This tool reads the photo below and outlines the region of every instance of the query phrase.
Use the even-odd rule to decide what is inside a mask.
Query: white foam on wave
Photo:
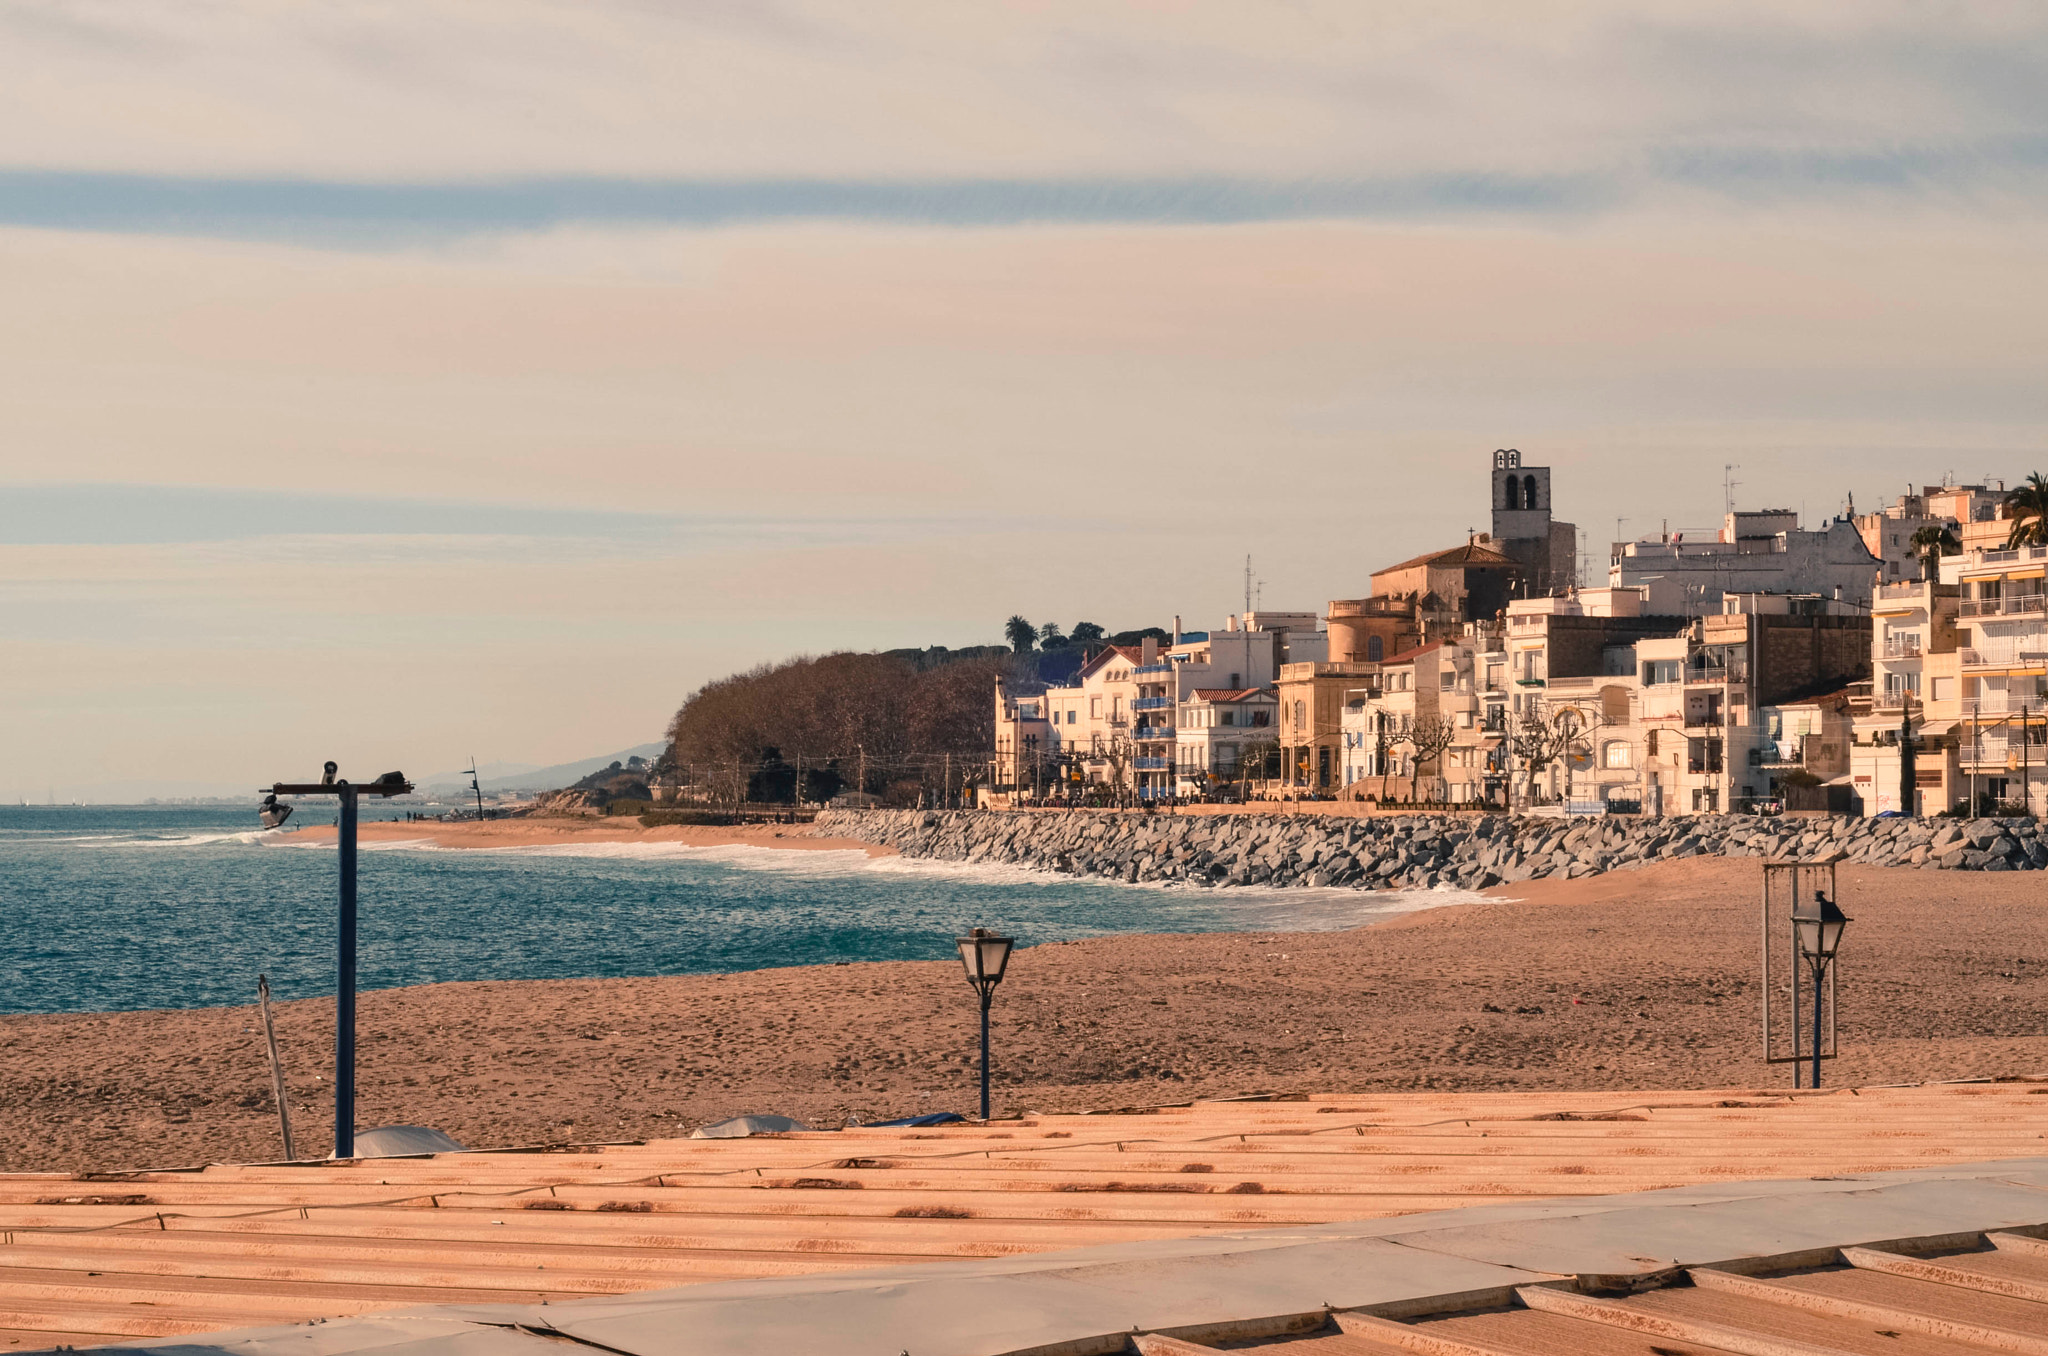
[[[898,876],[922,881],[953,880],[976,885],[1030,886],[1045,889],[1143,890],[1153,895],[1164,912],[1186,911],[1232,917],[1243,930],[1316,931],[1357,927],[1397,915],[1457,904],[1501,902],[1473,891],[1450,888],[1369,891],[1342,887],[1199,887],[1171,882],[1126,883],[1099,877],[1069,875],[1005,863],[972,863],[895,855],[872,856],[859,849],[798,849],[749,844],[706,846],[674,842],[586,842],[481,848],[449,848],[428,839],[378,844],[379,849],[485,853],[493,855],[641,861],[702,862],[782,876],[815,879]]]
[[[257,844],[273,838],[282,830],[254,830],[188,834],[171,837],[158,837],[123,835],[101,835],[45,840],[51,842],[91,843],[108,847],[131,848],[189,848],[225,843]]]

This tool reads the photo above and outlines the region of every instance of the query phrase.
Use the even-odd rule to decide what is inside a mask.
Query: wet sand
[[[1517,903],[1447,907],[1344,933],[1117,936],[1020,950],[996,999],[997,1110],[1085,1110],[1269,1090],[1664,1088],[1790,1085],[1790,1070],[1757,1059],[1757,862],[1700,858],[1586,879],[1504,887]],[[361,1000],[360,1123],[435,1125],[472,1146],[670,1136],[732,1113],[781,1112],[818,1124],[974,1107],[976,1008],[955,961],[780,969],[727,976],[450,984],[368,993]],[[1842,1057],[1828,1065],[1829,1082],[1866,1084],[2048,1073],[2048,891],[2036,875],[1844,868],[1841,895],[1853,922],[1842,951]],[[0,1168],[73,1170],[276,1157],[279,1147],[261,1038],[252,1007],[187,1011],[0,1018]],[[328,1144],[332,1001],[304,1000],[277,1009],[301,1146]]]

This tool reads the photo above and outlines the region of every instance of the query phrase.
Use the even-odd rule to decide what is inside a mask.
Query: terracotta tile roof
[[[1392,656],[1383,662],[1387,664],[1395,664],[1412,660],[1426,653],[1442,648],[1443,642],[1439,641],[1411,649]]]
[[[102,1343],[444,1302],[608,1295],[698,1282],[1015,1254],[1761,1177],[1818,1177],[2040,1153],[2041,1105],[2026,1084],[1979,1084],[1798,1094],[1747,1091],[1334,1095],[1087,1115],[1035,1115],[1016,1122],[922,1130],[882,1129],[366,1160],[73,1176],[61,1173],[0,1175],[0,1350]]]
[[[1464,567],[1495,567],[1506,566],[1519,568],[1519,563],[1504,553],[1491,547],[1469,543],[1446,550],[1424,554],[1373,572],[1374,577],[1385,574],[1426,565],[1443,568]]]
[[[1240,701],[1260,695],[1275,696],[1268,689],[1258,688],[1228,689],[1214,688],[1199,688],[1193,690],[1193,696],[1199,699],[1215,702],[1229,702]]]

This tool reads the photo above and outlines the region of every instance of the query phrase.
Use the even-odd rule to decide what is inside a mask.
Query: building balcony
[[[1139,726],[1132,730],[1131,737],[1135,743],[1173,741],[1177,732],[1174,726]]]
[[[1973,617],[2014,616],[2041,615],[2048,610],[2048,594],[2034,593],[2015,595],[2001,598],[1964,600],[1959,605],[1959,615],[1966,618]]]
[[[1172,709],[1176,703],[1169,697],[1137,697],[1130,702],[1130,709],[1134,711],[1144,711],[1167,710]]]
[[[1166,661],[1161,661],[1153,664],[1136,666],[1132,671],[1134,678],[1142,682],[1149,678],[1162,679],[1171,676],[1174,671],[1174,665]]]
[[[1135,771],[1169,771],[1173,769],[1174,763],[1171,757],[1137,757],[1132,760],[1132,766]]]
[[[1741,683],[1747,680],[1746,665],[1711,666],[1687,669],[1685,683],[1706,685],[1715,684]]]
[[[1921,657],[1923,652],[1923,642],[1919,636],[1902,636],[1886,637],[1882,647],[1882,656],[1887,659],[1916,659]]]
[[[2019,745],[2017,740],[2009,740],[2004,731],[1979,731],[1973,736],[1965,732],[1958,742],[1958,762],[1967,766],[1993,766],[2003,768],[2007,763],[2009,753],[2017,752]]]
[[[1925,705],[1918,692],[1903,690],[1891,690],[1874,694],[1872,701],[1872,709],[1877,712],[1894,711],[1904,711],[1909,705],[1913,707],[1921,707]]]

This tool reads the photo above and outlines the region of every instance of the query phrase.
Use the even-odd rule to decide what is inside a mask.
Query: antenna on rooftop
[[[1247,554],[1245,558],[1244,579],[1244,613],[1249,614],[1253,609],[1253,580],[1251,555]]]
[[[1732,515],[1735,511],[1735,502],[1734,491],[1739,482],[1733,479],[1732,474],[1734,470],[1739,469],[1738,464],[1724,464],[1724,490],[1725,512]]]

